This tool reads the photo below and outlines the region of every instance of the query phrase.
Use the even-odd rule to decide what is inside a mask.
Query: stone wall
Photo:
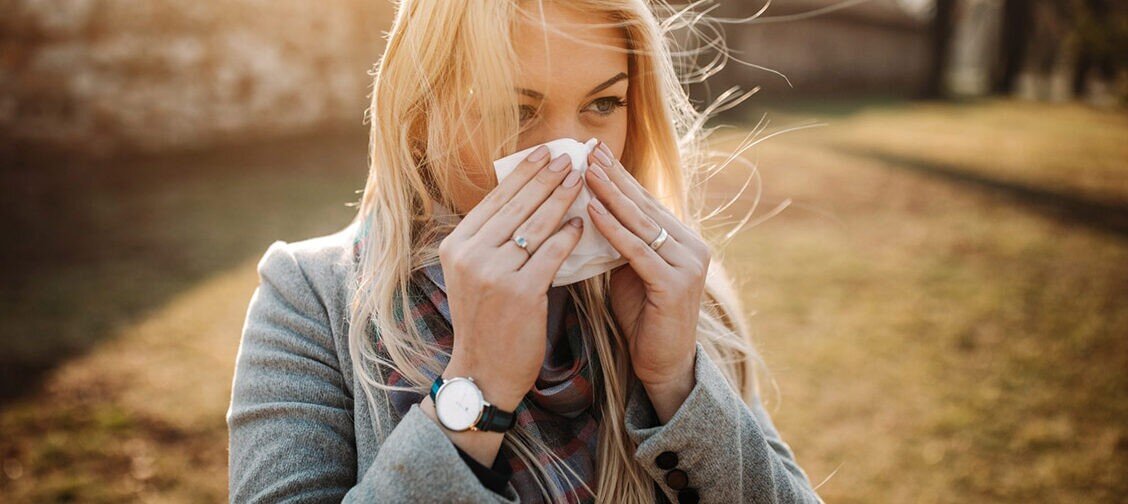
[[[0,0],[0,93],[0,143],[9,147],[30,146],[103,156],[125,152],[177,150],[313,131],[327,127],[362,124],[371,71],[383,48],[383,31],[389,28],[393,5],[387,1],[349,0]]]

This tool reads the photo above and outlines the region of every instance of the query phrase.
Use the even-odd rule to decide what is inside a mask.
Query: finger
[[[548,199],[524,222],[514,231],[513,236],[523,236],[527,241],[527,250],[533,254],[549,236],[558,230],[573,203],[579,195],[582,186],[583,173],[579,170],[573,168],[560,184],[552,192]],[[512,237],[508,240],[513,242]]]
[[[672,273],[673,266],[660,256],[636,235],[630,231],[615,219],[597,199],[593,198],[587,207],[592,222],[597,229],[620,254],[627,259],[632,267],[642,280],[651,285],[660,285],[662,280]]]
[[[662,229],[652,216],[645,214],[634,201],[625,195],[618,186],[609,179],[599,163],[590,165],[587,175],[588,186],[594,197],[604,204],[619,223],[649,246],[659,235]],[[677,267],[689,266],[694,259],[671,232],[664,245],[657,249],[657,253],[667,262]]]
[[[511,271],[517,271],[524,267],[532,256],[532,252],[527,245],[524,249],[517,244],[515,240],[511,239],[506,243],[500,245],[500,247],[496,247],[497,261],[502,264],[511,265]]]
[[[549,149],[543,145],[532,151],[523,161],[518,164],[510,174],[495,187],[485,195],[482,200],[464,215],[459,224],[450,234],[465,238],[477,233],[482,226],[505,204],[513,198],[527,182],[550,162]]]
[[[525,276],[524,281],[535,282],[542,286],[546,290],[550,287],[556,275],[563,263],[572,252],[578,243],[582,234],[583,220],[578,217],[573,217],[543,243],[536,253],[532,255],[517,274]]]
[[[682,243],[694,243],[697,233],[679,219],[666,206],[662,204],[640,183],[626,169],[619,160],[615,158],[609,146],[600,141],[589,157],[589,162],[593,161],[601,165],[611,181],[646,214],[650,216],[659,224],[667,229],[668,233]]]
[[[511,240],[506,244],[499,246],[491,241],[482,243],[479,236],[469,237],[469,241],[477,249],[489,251],[483,254],[483,258],[478,260],[479,268],[486,270],[498,268],[499,273],[512,273],[520,270],[530,257],[531,253],[517,245],[515,241]]]
[[[546,166],[538,171],[520,190],[483,224],[476,234],[485,243],[493,243],[500,245],[511,238],[518,226],[526,220],[548,197],[556,187],[560,185],[570,171],[571,157],[567,154],[562,154],[554,159]]]

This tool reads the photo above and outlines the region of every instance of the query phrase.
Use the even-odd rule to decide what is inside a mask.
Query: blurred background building
[[[178,0],[135,1],[131,0],[4,0],[0,29],[3,36],[0,69],[0,129],[7,142],[102,155],[139,151],[156,152],[268,138],[358,124],[362,118],[371,70],[382,49],[383,33],[390,25],[390,3],[360,0],[183,2]]]
[[[748,23],[724,25],[728,43],[740,59],[782,73],[775,76],[760,68],[732,64],[710,85],[718,87],[759,83],[765,91],[782,98],[826,95],[869,95],[916,96],[925,85],[929,68],[929,20],[927,11],[896,0],[849,2],[826,0],[794,0],[772,3],[762,16]],[[737,19],[748,15],[748,7],[737,3],[726,3],[718,11],[727,18]]]
[[[184,2],[172,0],[3,0],[0,32],[0,137],[6,145],[98,156],[204,147],[357,125],[361,120],[372,69],[392,14],[390,3],[359,0]],[[722,25],[734,57],[764,68],[731,63],[708,86],[717,92],[734,85],[760,85],[779,99],[823,95],[981,95],[1001,93],[1048,100],[1087,98],[1104,103],[1124,98],[1124,3],[1104,0],[778,0],[758,19]],[[721,2],[712,14],[730,19],[751,17],[764,2]]]

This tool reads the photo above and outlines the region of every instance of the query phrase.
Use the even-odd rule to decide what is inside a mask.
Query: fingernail
[[[577,184],[581,177],[581,170],[572,170],[563,181],[563,185],[566,187],[572,187]]]
[[[527,156],[527,161],[534,162],[538,162],[543,160],[545,156],[549,155],[549,149],[545,145],[541,145]]]
[[[605,153],[606,156],[610,157],[612,154],[612,152],[607,144],[601,141],[598,147],[599,149],[600,150]]]
[[[553,160],[549,165],[549,169],[553,171],[560,171],[562,170],[571,163],[571,156],[567,154],[563,154]]]
[[[575,217],[569,220],[569,224],[577,228],[582,228],[583,223],[582,219],[578,217]]]
[[[592,171],[598,177],[603,180],[609,180],[608,176],[602,168],[597,164],[593,164],[589,166],[588,170]]]
[[[596,198],[591,198],[590,202],[592,206],[598,213],[603,214],[607,214],[607,210],[600,201]]]
[[[599,162],[601,164],[606,167],[610,167],[612,163],[609,156],[601,149],[597,149],[595,152],[595,156]]]

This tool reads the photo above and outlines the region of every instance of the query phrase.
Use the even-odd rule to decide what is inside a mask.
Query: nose
[[[597,136],[597,132],[576,119],[563,119],[554,121],[542,123],[540,127],[527,138],[523,137],[520,143],[525,147],[537,145],[561,138],[570,138],[579,142],[585,142],[593,137]]]

